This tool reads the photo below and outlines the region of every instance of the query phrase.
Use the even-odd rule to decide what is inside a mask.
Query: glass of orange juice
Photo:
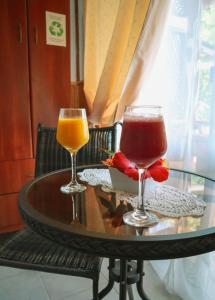
[[[76,177],[76,155],[79,149],[87,143],[89,139],[89,132],[87,119],[86,114],[86,109],[61,108],[60,111],[58,120],[57,131],[56,137],[58,142],[66,149],[70,152],[71,158],[71,181],[67,184],[60,187],[61,191],[68,194],[75,192],[82,192],[87,188],[83,185],[78,183]]]

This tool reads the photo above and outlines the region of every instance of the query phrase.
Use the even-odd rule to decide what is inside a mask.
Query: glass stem
[[[71,157],[71,180],[70,184],[72,185],[76,185],[77,184],[76,173],[76,156],[77,152],[72,152],[74,153],[70,153]]]
[[[139,183],[139,190],[138,199],[137,212],[140,211],[145,214],[146,214],[145,206],[144,201],[145,182],[144,173],[145,173],[145,169],[139,168],[138,167]]]

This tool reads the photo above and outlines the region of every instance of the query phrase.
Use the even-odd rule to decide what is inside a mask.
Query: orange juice
[[[84,145],[88,142],[89,138],[89,132],[88,127],[87,120],[88,119],[76,117],[78,118],[59,118],[58,122],[57,133],[57,141],[63,146],[71,153],[76,152]]]

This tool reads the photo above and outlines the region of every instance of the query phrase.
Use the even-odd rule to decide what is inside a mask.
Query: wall
[[[72,104],[71,102],[72,107],[80,107],[87,108],[86,100],[83,89],[84,83],[83,81],[84,77],[84,20],[83,22],[84,14],[84,0],[70,0],[71,30],[70,29],[71,35],[71,90],[71,94]],[[78,13],[76,17],[75,13]]]

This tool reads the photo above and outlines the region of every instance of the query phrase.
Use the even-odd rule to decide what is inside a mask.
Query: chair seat
[[[0,263],[5,266],[36,270],[53,273],[73,275],[90,278],[98,277],[101,268],[102,258],[90,255],[61,246],[37,234],[29,229],[25,229],[15,234],[10,240],[5,242],[0,248]]]

